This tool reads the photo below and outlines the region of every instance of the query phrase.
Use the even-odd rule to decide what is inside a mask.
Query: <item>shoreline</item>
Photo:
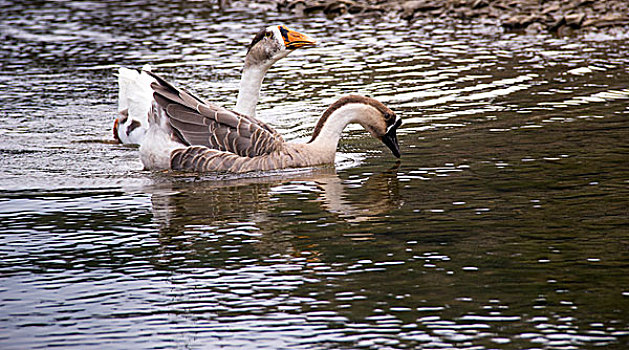
[[[264,4],[270,7],[274,7],[280,12],[288,12],[307,17],[321,15],[331,18],[342,16],[380,16],[387,15],[410,21],[434,18],[445,20],[488,20],[506,32],[551,33],[561,36],[570,36],[590,32],[617,30],[629,31],[629,0],[608,0],[604,1],[586,0],[412,0],[321,0],[314,1],[298,0],[268,0],[263,2],[257,2],[258,6]],[[223,5],[229,6],[229,2],[225,1]]]

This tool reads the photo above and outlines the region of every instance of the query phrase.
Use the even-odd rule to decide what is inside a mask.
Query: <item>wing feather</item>
[[[189,146],[196,145],[236,154],[240,156],[253,157],[271,153],[280,150],[284,142],[283,138],[273,129],[261,121],[253,117],[242,115],[204,101],[184,90],[173,86],[155,73],[146,72],[157,80],[152,85],[155,101],[166,113],[174,133],[185,144]]]

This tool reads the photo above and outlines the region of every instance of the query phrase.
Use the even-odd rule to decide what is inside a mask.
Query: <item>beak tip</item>
[[[287,49],[292,50],[304,47],[316,46],[318,44],[317,40],[305,34],[292,30],[285,28],[284,29],[280,28],[281,33],[284,40],[284,43]]]
[[[396,133],[397,128],[402,124],[402,121],[399,117],[393,125],[391,125],[385,134],[381,139],[381,140],[391,151],[393,155],[397,158],[401,158],[400,150],[398,141]]]

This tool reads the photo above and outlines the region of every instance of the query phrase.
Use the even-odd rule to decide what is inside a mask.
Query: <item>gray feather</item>
[[[242,115],[203,101],[195,96],[182,89],[173,86],[154,73],[149,73],[158,81],[152,84],[155,101],[167,114],[174,133],[184,143],[188,145],[197,145],[232,153],[242,156],[253,157],[271,153],[281,148],[284,142],[283,138],[273,129],[264,123],[252,117]]]

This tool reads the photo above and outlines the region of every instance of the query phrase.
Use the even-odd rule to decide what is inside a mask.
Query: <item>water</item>
[[[0,103],[0,342],[2,349],[61,348],[390,349],[426,348],[513,349],[627,348],[629,344],[628,136],[629,76],[626,33],[566,38],[499,33],[491,25],[435,22],[406,23],[393,18],[300,18],[240,5],[222,11],[205,2],[4,2],[0,14]],[[148,62],[170,79],[226,106],[234,106],[244,48],[259,27],[280,22],[320,39],[319,47],[296,52],[272,68],[265,81],[258,112],[289,139],[305,139],[326,106],[345,93],[369,94],[386,103],[405,120],[399,132],[402,159],[398,162],[385,147],[358,128],[350,128],[340,146],[337,166],[240,177],[224,175],[176,175],[143,171],[135,148],[109,143],[117,96],[115,70],[120,65],[138,68]]]

